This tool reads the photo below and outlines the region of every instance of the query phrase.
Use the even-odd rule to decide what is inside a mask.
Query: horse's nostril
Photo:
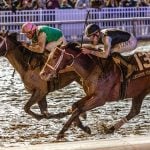
[[[45,75],[44,71],[43,73],[42,71],[40,74],[41,77]]]

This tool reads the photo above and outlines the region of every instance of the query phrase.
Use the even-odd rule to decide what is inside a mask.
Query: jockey
[[[56,28],[51,27],[47,26],[37,26],[34,24],[30,22],[28,22],[22,25],[22,33],[25,33],[26,37],[32,40],[32,44],[23,43],[23,47],[24,46],[28,49],[34,52],[41,53],[45,52],[44,51],[44,50],[48,50],[49,52],[53,49],[57,47],[57,45],[64,44],[64,45],[66,44],[66,40],[64,36],[63,35],[62,31]]]
[[[99,44],[103,43],[104,45],[104,51],[100,52],[101,51],[96,51],[88,49],[83,47],[81,51],[85,54],[92,54],[98,57],[105,58],[107,58],[111,53],[116,52],[120,53],[127,52],[131,51],[135,49],[137,45],[137,39],[131,34],[125,31],[120,30],[111,28],[109,29],[103,29],[101,30],[99,26],[95,24],[90,24],[86,27],[85,32],[85,34],[89,39],[92,43],[92,47],[93,46],[95,50],[99,50],[100,46]],[[127,62],[123,57],[119,57],[118,59],[116,55],[115,58],[113,58],[117,64],[122,64],[128,68],[126,78],[127,78],[135,71],[135,67]]]

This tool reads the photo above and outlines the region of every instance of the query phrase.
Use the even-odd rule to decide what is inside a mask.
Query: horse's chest
[[[45,87],[45,82],[42,80],[41,79],[38,74],[39,73],[37,73],[33,71],[29,71],[26,73],[25,74],[23,78],[23,82],[24,80],[25,87],[27,90],[27,91],[31,92],[36,89],[38,88],[38,89],[42,88],[41,89]]]

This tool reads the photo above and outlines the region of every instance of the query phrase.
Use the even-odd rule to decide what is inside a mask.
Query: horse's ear
[[[4,37],[7,37],[9,32],[9,31],[8,29],[4,35]]]
[[[14,33],[10,33],[9,36],[11,38],[13,38],[11,39],[17,41],[17,37],[18,33],[16,32],[12,32]]]

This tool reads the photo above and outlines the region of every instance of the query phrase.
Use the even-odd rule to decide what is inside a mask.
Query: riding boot
[[[121,64],[125,66],[126,68],[127,66],[127,76],[126,74],[125,78],[128,79],[136,69],[135,66],[129,63],[120,55],[120,56],[115,57],[117,56],[113,57],[114,61],[118,64]]]

